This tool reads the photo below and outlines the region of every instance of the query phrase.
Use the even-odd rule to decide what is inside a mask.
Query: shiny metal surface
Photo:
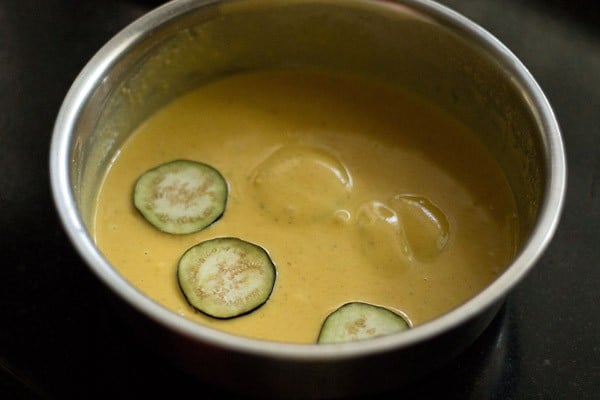
[[[556,228],[562,208],[566,182],[566,165],[559,127],[544,94],[522,64],[503,45],[477,25],[442,6],[426,1],[381,2],[377,1],[195,1],[186,0],[170,2],[133,23],[104,46],[81,72],[65,99],[56,122],[51,149],[50,171],[54,200],[66,231],[85,262],[116,297],[117,309],[124,311],[132,325],[165,356],[200,376],[243,392],[325,397],[378,391],[422,375],[461,352],[483,331],[511,289],[524,277],[544,251]],[[517,256],[505,273],[469,302],[437,319],[402,334],[360,343],[313,346],[263,342],[221,333],[187,321],[150,300],[128,284],[103,257],[94,244],[88,230],[94,196],[102,174],[131,130],[145,117],[173,97],[208,80],[244,70],[286,67],[320,68],[369,75],[409,88],[439,104],[476,130],[503,167],[516,194],[524,236]]]

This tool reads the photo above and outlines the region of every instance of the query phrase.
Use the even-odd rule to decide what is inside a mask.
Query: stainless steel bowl
[[[108,294],[139,335],[166,357],[157,357],[157,363],[167,359],[207,380],[246,393],[308,397],[328,397],[379,391],[421,376],[454,357],[473,342],[493,318],[507,295],[534,265],[552,238],[562,209],[566,182],[566,163],[558,124],[542,91],[520,61],[492,35],[460,15],[431,1],[289,0],[220,1],[175,0],[145,15],[110,40],[87,64],[67,94],[57,119],[51,146],[50,174],[55,203],[68,235],[85,262],[108,289]],[[404,87],[430,99],[473,128],[501,165],[515,193],[523,237],[516,256],[506,271],[472,299],[436,319],[404,333],[368,341],[336,345],[298,345],[253,340],[216,331],[184,319],[140,293],[117,273],[97,248],[89,232],[93,204],[100,178],[130,132],[147,116],[174,97],[207,81],[242,71],[289,67],[308,67],[373,76]]]

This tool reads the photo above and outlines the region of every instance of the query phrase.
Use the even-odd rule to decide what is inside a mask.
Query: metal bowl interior
[[[69,91],[57,118],[51,149],[50,174],[55,203],[68,235],[83,258],[140,331],[171,360],[206,379],[246,392],[326,397],[375,391],[410,380],[440,365],[467,347],[485,328],[509,292],[533,266],[550,241],[560,217],[566,183],[566,163],[558,124],[546,99],[534,79],[510,51],[479,26],[444,7],[428,1],[290,0],[228,1],[172,1],[139,19],[109,41],[85,67]],[[191,322],[165,309],[135,289],[116,272],[95,245],[89,231],[97,188],[106,170],[133,129],[158,108],[184,92],[213,79],[245,71],[279,68],[312,68],[371,76],[408,89],[434,102],[479,133],[480,139],[497,159],[515,192],[522,237],[517,255],[505,272],[468,302],[438,318],[405,333],[369,341],[337,345],[297,345],[259,341],[222,333]]]

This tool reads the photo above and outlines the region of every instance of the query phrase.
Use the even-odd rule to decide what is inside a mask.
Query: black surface
[[[225,392],[190,377],[156,359],[153,353],[135,340],[105,302],[102,289],[76,255],[63,232],[51,202],[48,175],[48,150],[54,120],[63,98],[79,70],[110,36],[160,2],[101,0],[1,0],[0,5],[0,293],[0,399],[141,397],[150,395],[174,397],[178,393],[209,398],[222,396]],[[552,103],[563,131],[569,165],[569,184],[566,208],[555,239],[535,269],[510,296],[504,308],[484,335],[464,354],[443,369],[419,382],[384,395],[380,398],[515,399],[600,399],[600,320],[598,311],[600,274],[600,128],[600,15],[597,1],[446,0],[442,2],[473,19],[504,42],[528,67]]]

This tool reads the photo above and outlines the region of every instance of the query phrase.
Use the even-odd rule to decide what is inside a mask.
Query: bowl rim
[[[113,268],[96,247],[79,214],[70,182],[70,171],[72,136],[84,104],[104,75],[126,50],[142,40],[148,32],[161,26],[173,18],[198,8],[219,4],[220,0],[174,0],[151,11],[130,24],[114,36],[91,58],[74,81],[65,98],[56,119],[50,147],[50,177],[53,200],[63,227],[76,250],[95,275],[114,293],[132,307],[155,322],[179,335],[207,344],[257,356],[305,361],[340,360],[410,347],[458,327],[504,299],[508,292],[516,286],[532,268],[548,246],[556,230],[563,208],[566,189],[566,159],[559,126],[550,104],[534,78],[512,52],[490,33],[474,22],[445,6],[428,0],[399,0],[392,2],[381,0],[327,0],[345,5],[377,7],[388,12],[413,10],[420,15],[460,35],[466,40],[479,46],[492,55],[509,71],[513,79],[523,88],[540,127],[547,134],[542,137],[542,146],[545,156],[546,183],[539,214],[530,236],[517,256],[504,272],[479,293],[462,304],[440,316],[401,334],[382,337],[375,340],[327,345],[284,343],[248,338],[227,333],[187,320],[152,300],[131,285]],[[290,4],[290,0],[271,0],[263,3]],[[313,0],[293,0],[300,2],[316,2]]]

